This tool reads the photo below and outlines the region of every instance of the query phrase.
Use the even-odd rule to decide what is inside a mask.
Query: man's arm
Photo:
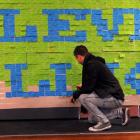
[[[86,78],[82,80],[85,80],[83,81],[82,82],[82,86],[80,90],[84,93],[89,93],[95,90],[93,89],[95,88],[98,76],[98,69],[93,63],[89,63],[87,67],[86,73],[87,71],[86,76]]]
[[[76,100],[77,99],[78,99],[81,94],[86,93],[91,93],[93,90],[94,92],[94,90],[96,83],[98,75],[98,73],[97,69],[94,64],[90,63],[89,63],[87,67],[86,74],[87,78],[82,81],[82,88],[81,86],[80,90],[77,90],[73,92],[73,97],[72,101],[75,102]]]

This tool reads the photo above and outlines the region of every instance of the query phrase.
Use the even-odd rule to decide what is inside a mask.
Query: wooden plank
[[[45,139],[50,140],[121,140],[119,139],[126,140],[140,140],[140,132],[138,133],[114,133],[102,134],[104,133],[100,134],[99,133],[97,134],[93,134],[89,135],[85,134],[69,135],[59,135],[49,136],[45,135],[47,136],[44,135],[40,136],[38,135],[34,136],[36,135],[32,136],[18,136],[0,137],[0,140],[47,140]]]

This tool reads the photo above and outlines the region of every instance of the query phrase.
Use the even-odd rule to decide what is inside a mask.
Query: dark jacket
[[[83,65],[82,76],[82,86],[80,90],[77,95],[78,98],[80,95],[81,94],[89,94],[94,91],[95,91],[97,95],[101,98],[105,98],[110,96],[111,95],[117,99],[122,100],[124,100],[124,94],[122,89],[118,81],[106,65],[102,62],[96,59],[96,57],[91,54],[88,54],[85,58]]]

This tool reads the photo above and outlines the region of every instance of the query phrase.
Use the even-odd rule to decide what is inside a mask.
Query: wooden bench
[[[140,95],[129,95],[125,97],[124,107],[128,107],[129,109],[129,113],[130,117],[140,117]]]

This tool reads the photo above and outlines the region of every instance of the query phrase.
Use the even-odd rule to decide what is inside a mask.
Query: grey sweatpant
[[[120,118],[122,115],[122,105],[123,101],[119,100],[118,100],[115,98],[111,96],[106,98],[101,98],[94,92],[90,93],[92,94],[81,94],[78,99],[81,104],[82,105],[87,109],[89,114],[90,114],[90,120],[88,121],[92,121],[96,120],[95,121],[104,123],[109,122],[109,120],[117,118]],[[91,119],[93,118],[94,120]]]

